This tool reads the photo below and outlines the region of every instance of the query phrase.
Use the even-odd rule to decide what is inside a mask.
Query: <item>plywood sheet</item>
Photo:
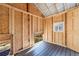
[[[1,10],[0,15],[0,33],[9,33],[9,9],[7,7],[3,6],[0,5],[0,12]]]
[[[53,32],[53,26],[52,21],[53,19],[52,18],[48,18],[47,23],[47,27],[48,37],[48,41],[51,42],[52,42],[53,38],[53,34],[52,36]]]
[[[14,45],[16,52],[20,50],[20,48],[21,50],[23,45],[22,42],[22,13],[17,11],[14,11],[14,37],[13,35],[14,39],[12,40],[14,40],[13,44],[17,45],[15,47]]]
[[[30,43],[29,38],[29,23],[28,14],[23,14],[23,48],[27,48],[28,47]]]

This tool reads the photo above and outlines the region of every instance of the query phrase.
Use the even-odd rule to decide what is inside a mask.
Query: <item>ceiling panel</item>
[[[59,13],[60,12],[61,12],[74,7],[77,5],[79,5],[78,3],[34,3],[35,6],[42,12],[44,16],[47,16]]]
[[[49,16],[50,15],[50,11],[47,11],[45,15],[45,16]]]
[[[58,12],[56,8],[57,7],[53,5],[55,4],[51,4],[50,7],[48,5],[49,12],[50,10],[50,15],[52,15]]]
[[[64,7],[63,3],[57,3],[55,4],[58,11],[59,12],[64,11],[65,8]]]
[[[45,3],[36,3],[35,5],[39,7],[40,8],[42,9],[40,10],[46,10],[47,8]]]
[[[69,9],[73,7],[75,7],[76,4],[74,3],[66,3],[64,4],[65,8],[65,9]]]

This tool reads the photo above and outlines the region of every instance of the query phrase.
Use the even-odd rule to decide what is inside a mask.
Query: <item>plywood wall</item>
[[[22,29],[23,31],[22,26],[22,16],[21,12],[15,11],[14,12],[14,21],[13,19],[14,23],[14,28],[13,26],[14,30],[14,38],[15,50],[17,51],[21,49],[22,49]],[[17,44],[17,42],[18,42],[18,43]],[[17,46],[16,47],[16,45],[17,45]]]
[[[38,32],[38,20],[37,19],[39,18],[35,17],[32,16],[33,22],[32,20],[33,28],[33,32]]]
[[[52,43],[52,42],[56,44],[63,45],[65,45],[65,30],[64,28],[64,32],[54,32],[53,29],[53,24],[57,22],[64,22],[65,24],[65,14],[61,14],[59,15],[58,15],[48,18],[45,19],[45,24],[44,31],[45,35],[44,39],[47,40],[47,41]]]
[[[79,45],[78,47],[79,41],[79,8],[75,9],[71,11],[67,12],[67,47],[68,47],[78,52],[79,52]]]
[[[64,26],[64,31],[62,32],[54,32],[53,30],[53,42],[55,42],[57,44],[61,45],[65,45],[65,25]],[[53,23],[60,22],[64,22],[64,25],[65,23],[65,14],[59,14],[61,15],[57,15],[53,17]]]
[[[36,15],[36,16],[30,13],[22,11],[23,10],[20,11],[19,9],[6,5],[8,6],[4,5],[0,5],[0,9],[1,13],[0,11],[2,17],[0,17],[0,31],[1,35],[3,33],[7,34],[6,33],[12,34],[13,36],[11,43],[12,47],[11,50],[13,54],[14,54],[23,49],[28,48],[32,46],[33,46],[34,43],[35,45],[34,37],[34,33],[38,33],[37,32],[41,33],[42,32],[43,34],[43,21],[42,17],[40,17]]]
[[[47,35],[48,37],[47,32],[47,19],[46,21],[47,17],[46,19],[44,17],[44,29],[43,40],[47,41]]]
[[[50,17],[48,21],[47,19],[47,28],[48,36],[48,40],[49,42],[53,42],[53,18],[51,16],[51,19]]]
[[[30,40],[31,45],[30,43],[31,46],[35,43],[34,38],[35,34],[39,33],[40,34],[44,33],[43,32],[43,19],[40,17],[36,17],[32,15],[29,15],[29,19],[30,25],[29,23],[30,27],[30,36],[31,42]]]
[[[36,9],[38,8],[33,4],[29,3],[30,4],[26,3],[17,3],[19,4],[15,3],[11,3],[13,4],[8,4],[14,7],[18,8],[22,10],[27,11],[35,15],[41,16],[42,18],[43,14],[38,10],[40,9]]]
[[[31,47],[34,43],[34,41],[33,34],[34,34],[33,31],[33,16],[29,15],[29,22],[30,28],[29,26],[30,30],[30,33],[29,31],[30,35],[30,45]]]
[[[53,42],[53,18],[51,17],[52,18],[48,18],[44,20],[44,36],[45,34],[44,39],[45,40],[49,42]]]
[[[14,7],[18,8],[22,10],[27,11],[27,4],[21,3],[10,3],[9,5],[13,6]]]
[[[23,48],[29,47],[30,43],[29,36],[29,18],[28,20],[29,16],[28,18],[29,15],[27,14],[23,14]],[[26,43],[27,43],[27,44],[26,45]]]
[[[44,26],[44,22],[43,18],[38,18],[38,32],[42,32],[44,27],[43,24]]]
[[[71,10],[64,13],[59,14],[49,17],[45,18],[44,21],[44,35],[43,36],[44,40],[49,42],[55,44],[61,45],[67,47],[76,51],[79,52],[79,44],[78,46],[79,40],[79,8],[78,8]],[[64,31],[62,32],[54,32],[53,29],[53,24],[57,22],[64,22]]]
[[[0,12],[1,10],[0,15],[0,34],[4,33],[3,34],[9,33],[9,9],[8,8],[4,6],[0,6]]]
[[[12,27],[13,33],[13,48],[14,52],[13,50],[14,54],[23,49],[26,48],[33,46],[35,44],[34,37],[34,33],[40,32],[44,32],[42,31],[44,30],[38,31],[39,30],[37,29],[42,27],[39,26],[38,28],[38,24],[38,18],[42,18],[41,17],[37,17],[32,15],[21,13],[23,12],[14,11],[14,13],[13,11],[14,16],[13,20],[14,18],[13,23],[13,29]],[[40,26],[41,25],[41,23],[39,24]],[[43,23],[43,20],[42,21]],[[17,42],[18,42],[18,43],[17,44]]]
[[[12,50],[14,54],[21,50],[22,49],[30,47],[35,43],[34,38],[34,34],[37,33],[43,33],[44,31],[43,38],[44,40],[49,42],[52,43],[60,45],[65,46],[74,50],[78,52],[79,52],[79,45],[78,47],[79,39],[78,37],[79,33],[79,25],[78,27],[79,21],[79,15],[78,17],[79,13],[79,8],[72,10],[62,14],[58,14],[58,15],[47,18],[44,18],[36,16],[27,12],[27,13],[21,11],[17,9],[15,9],[11,7],[0,5],[0,11],[1,11],[0,13],[2,17],[0,17],[0,33],[9,33],[13,35],[12,46]],[[53,24],[57,22],[64,22],[64,31],[62,32],[54,32],[53,29]]]

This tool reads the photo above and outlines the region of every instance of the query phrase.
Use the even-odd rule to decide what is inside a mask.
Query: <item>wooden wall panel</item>
[[[48,18],[47,21],[47,31],[48,39],[47,37],[48,41],[49,42],[54,42],[52,41],[53,39],[53,25],[52,21],[53,21],[52,17],[50,18]]]
[[[20,9],[31,13],[38,16],[43,16],[43,13],[42,15],[41,11],[38,10],[38,9],[34,4],[30,3],[9,3],[11,4],[8,4],[12,6]]]
[[[79,36],[78,38],[79,34],[79,24],[78,26],[79,22],[79,15],[78,17],[79,13],[79,8],[73,10],[66,12],[68,13],[59,14],[55,16],[51,16],[53,17],[53,23],[52,24],[56,23],[57,22],[62,22],[63,20],[64,24],[64,32],[53,32],[53,43],[60,45],[62,45],[72,49],[78,52],[79,52],[79,45],[78,47],[79,40]],[[48,22],[50,22],[50,18],[45,18],[44,32],[44,37],[43,35],[44,39],[45,40],[51,43],[50,40],[51,37],[49,36],[50,34],[50,27],[52,25]]]
[[[48,18],[45,19],[46,22],[44,26],[45,26],[44,29],[44,36],[45,34],[44,38],[45,40],[51,43],[55,43],[56,44],[65,46],[65,14],[61,14]],[[53,32],[53,24],[57,22],[64,22],[64,31],[62,32]]]
[[[61,45],[64,45],[65,47],[65,35],[64,37],[65,33],[65,27],[64,25],[64,32],[53,32],[53,37],[54,43]],[[64,24],[65,26],[65,22],[64,20],[66,19],[64,18],[65,14],[59,14],[61,15],[54,16],[53,19],[53,23],[60,22],[64,22]]]
[[[43,38],[45,41],[52,42],[53,40],[53,21],[52,23],[53,19],[52,17],[50,18],[44,19],[44,31]]]
[[[43,40],[47,41],[48,37],[48,35],[47,32],[48,34],[47,29],[47,19],[44,19],[44,29]]]
[[[22,43],[22,13],[17,11],[14,11],[14,30],[13,28],[14,32],[14,36],[13,34],[14,39],[13,40],[13,44],[15,44],[14,48],[15,52],[16,52],[22,49],[23,44]]]
[[[73,42],[74,47],[74,51],[75,49],[78,53],[79,51],[79,45],[78,47],[79,41],[79,8],[77,9],[75,9],[74,12],[74,18],[73,23],[74,21],[73,25],[73,29],[74,33],[73,32],[74,37],[73,35],[74,41],[73,39],[74,44]]]
[[[33,16],[31,15],[29,15],[29,21],[30,29],[29,27],[30,31],[30,46],[33,46],[34,42],[34,38],[33,27]]]
[[[73,25],[73,22],[72,24],[73,21],[72,22],[73,19],[72,15],[73,17],[73,11],[71,11],[67,13],[67,25],[66,23],[67,27],[67,47],[72,48],[73,46],[73,41],[72,43],[73,39],[73,27],[72,29]]]
[[[4,6],[0,6],[0,12],[1,10],[0,15],[0,33],[4,33],[3,34],[9,33],[9,8],[8,8]]]
[[[53,34],[53,43],[60,45],[62,45],[74,50],[78,52],[79,52],[79,45],[78,47],[79,39],[79,8],[75,8],[77,9],[74,9],[62,14],[58,14],[54,16],[52,16],[53,18],[53,23],[52,24],[56,23],[54,22],[59,22],[63,21],[65,25],[64,26],[64,32],[53,32],[52,36]],[[50,42],[50,38],[52,38],[48,35],[52,35],[48,33],[50,33],[50,28],[51,24],[50,23],[49,24],[50,20],[51,17],[47,18],[45,18],[44,21],[45,21],[44,26],[44,35],[43,36],[44,40],[48,41],[49,42]]]
[[[29,12],[36,15],[40,16],[44,16],[43,15],[39,9],[33,4],[29,3],[31,4],[28,4],[28,12]]]
[[[38,32],[41,32],[42,30],[42,24],[43,26],[42,18],[38,18]]]
[[[21,50],[25,48],[32,47],[35,42],[34,41],[34,33],[41,32],[43,32],[43,22],[42,17],[39,17],[34,15],[27,12],[25,12],[21,10],[18,10],[23,6],[21,3],[22,6],[20,7],[20,5],[17,5],[17,8],[19,8],[19,9],[17,9],[15,8],[7,5],[7,7],[4,3],[4,5],[0,5],[0,12],[1,10],[0,15],[1,13],[0,22],[0,33],[2,34],[3,33],[8,34],[6,33],[12,34],[13,38],[12,36],[11,44],[11,48],[12,46],[11,50],[13,54],[14,54]],[[25,7],[24,8],[25,10]]]
[[[33,22],[33,34],[36,32],[38,32],[38,18],[33,16],[32,20],[33,20],[32,24]]]
[[[13,22],[12,20],[12,24],[13,28],[12,26],[13,40],[13,48],[14,52],[13,50],[14,54],[18,52],[18,50],[19,52],[21,48],[22,49],[27,48],[33,46],[35,42],[34,41],[34,33],[37,33],[38,31],[38,18],[32,15],[25,14],[17,11],[15,11],[11,14],[14,14],[12,15],[13,19],[12,17]],[[19,23],[18,24],[18,22],[19,22]],[[40,23],[40,25],[41,25],[41,24]],[[43,32],[43,31],[42,30],[42,32]],[[17,43],[18,42],[20,43]]]
[[[27,2],[26,4],[24,3],[10,3],[9,5],[13,6],[14,7],[18,8],[22,10],[27,11]]]
[[[79,13],[79,8],[75,9],[71,11],[67,12],[67,47],[68,47],[78,52],[79,52],[79,45],[78,47],[79,39],[79,24],[78,26],[79,22],[79,15],[78,17]]]
[[[23,48],[25,48],[29,47],[30,43],[29,38],[29,21],[28,17],[29,19],[28,14],[23,14]]]

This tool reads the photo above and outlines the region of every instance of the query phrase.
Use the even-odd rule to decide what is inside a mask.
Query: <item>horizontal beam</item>
[[[33,15],[33,16],[42,18],[42,17],[35,15],[26,11],[20,9],[7,4],[0,4],[1,5],[2,5],[15,10],[26,14]]]
[[[73,8],[66,10],[62,12],[60,12],[56,14],[44,17],[38,16],[28,12],[15,7],[11,6],[7,4],[0,4],[1,5],[2,5],[15,10],[23,13],[31,15],[36,17],[45,18],[53,17],[54,16],[65,13],[74,9],[78,8],[79,6],[77,6]]]

